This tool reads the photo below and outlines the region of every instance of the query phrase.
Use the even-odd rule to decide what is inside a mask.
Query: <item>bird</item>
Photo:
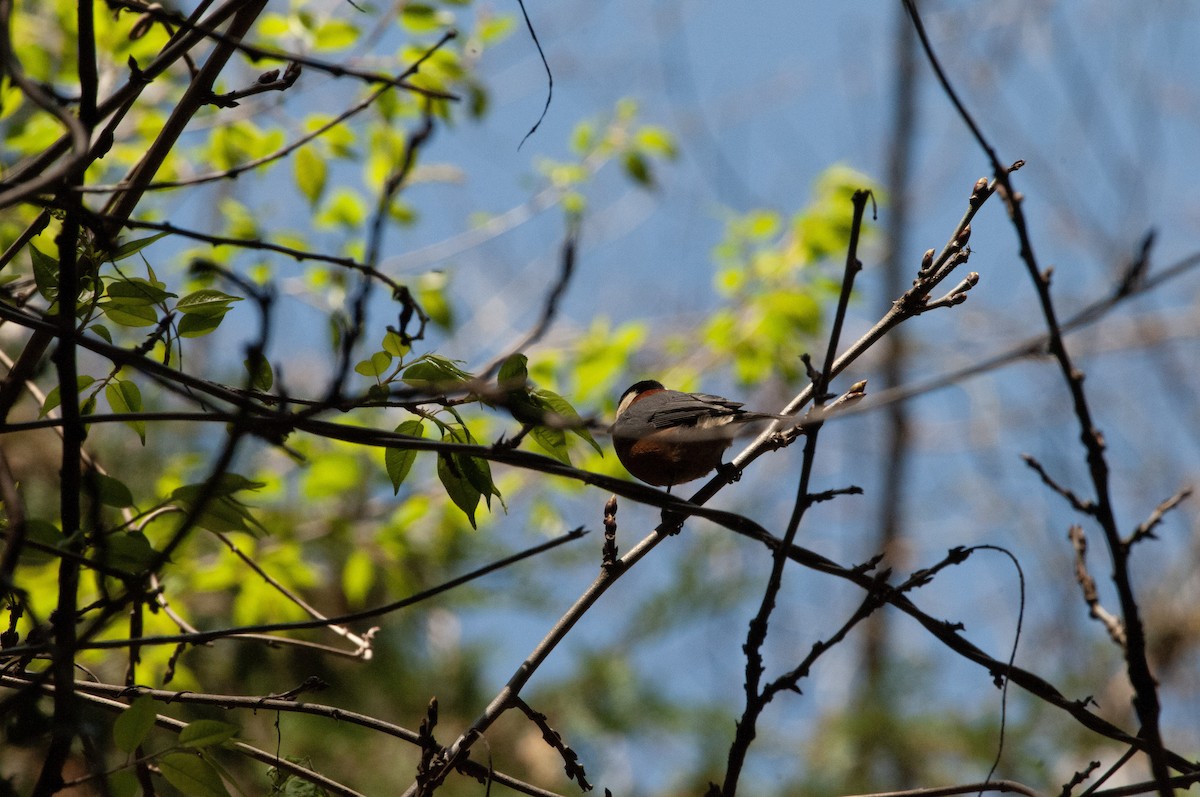
[[[716,395],[669,390],[657,380],[643,380],[634,384],[623,393],[618,403],[616,420],[611,429],[614,446],[618,458],[631,475],[648,484],[667,488],[700,478],[722,466],[722,455],[742,428],[749,424],[787,417],[743,410],[743,404]]]

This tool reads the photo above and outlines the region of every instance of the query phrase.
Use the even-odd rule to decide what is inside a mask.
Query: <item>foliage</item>
[[[404,270],[385,255],[415,230],[451,228],[430,195],[472,175],[435,159],[437,137],[487,118],[494,89],[483,56],[519,29],[519,17],[461,0],[399,4],[396,14],[297,2],[267,10],[265,2],[200,3],[186,12],[133,0],[73,4],[57,0],[4,7],[3,183],[0,187],[0,307],[9,375],[0,393],[0,456],[5,545],[0,573],[8,613],[0,710],[9,742],[37,751],[30,760],[0,752],[0,773],[15,789],[48,796],[74,771],[111,794],[354,793],[479,793],[479,780],[527,793],[589,787],[607,744],[694,740],[687,788],[733,794],[767,704],[797,690],[815,661],[886,604],[914,617],[941,645],[1108,739],[1144,749],[1159,770],[1169,755],[1149,732],[1136,737],[1047,688],[1039,676],[978,651],[962,634],[909,602],[910,595],[988,546],[955,548],[926,570],[892,578],[876,561],[845,567],[797,544],[799,524],[815,506],[856,489],[820,490],[810,482],[822,424],[864,399],[864,383],[833,381],[900,324],[962,304],[979,276],[962,277],[974,215],[999,192],[1015,219],[1021,212],[1007,166],[973,187],[965,216],[882,318],[856,341],[843,332],[861,254],[877,241],[867,202],[887,199],[867,176],[841,164],[825,169],[801,210],[729,210],[716,248],[712,312],[665,328],[597,313],[572,333],[553,331],[605,167],[635,192],[664,192],[680,144],[630,98],[593,117],[534,157],[527,206],[562,213],[558,278],[509,309],[528,334],[499,337],[470,322],[491,300],[444,261]],[[716,382],[795,393],[787,421],[688,499],[630,483],[604,441],[615,395],[633,376],[650,372],[685,390]],[[842,763],[787,774],[793,783],[825,791],[945,774],[944,760],[975,765],[993,755],[985,719],[906,711],[876,693],[844,714],[821,717],[810,757]],[[730,648],[744,652],[745,703],[734,731],[729,696],[682,696],[640,680],[636,663],[692,623],[721,625],[762,597],[758,616]],[[578,644],[572,667],[521,690],[597,599],[683,524],[710,522],[748,539],[770,575],[715,565],[743,555],[732,534],[689,541],[670,580],[618,622]],[[861,603],[790,671],[761,665],[786,566],[843,581]],[[756,457],[795,445],[803,458],[786,531],[706,504]],[[591,486],[663,512],[661,526],[637,544],[607,540],[603,560],[576,545],[580,512],[598,515]],[[495,696],[520,626],[558,618]],[[883,761],[864,776],[851,762],[866,749]],[[503,223],[503,214],[479,213],[471,233]],[[1131,685],[1145,699],[1146,679],[1130,668]],[[1116,523],[1083,506],[1107,533]],[[603,519],[615,535],[615,507]]]

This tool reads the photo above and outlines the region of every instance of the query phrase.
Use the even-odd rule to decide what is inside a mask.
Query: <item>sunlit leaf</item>
[[[318,154],[314,146],[303,146],[295,153],[294,170],[296,184],[311,206],[315,206],[323,193],[326,183],[327,169],[324,159]]]
[[[390,366],[393,359],[392,355],[385,351],[379,351],[372,354],[368,359],[361,361],[355,365],[354,370],[361,375],[369,377],[377,377],[386,373]]]
[[[188,294],[179,300],[175,305],[174,309],[178,312],[189,315],[216,316],[224,315],[229,309],[233,302],[242,301],[242,297],[233,296],[214,289],[201,289]]]
[[[566,437],[564,432],[560,429],[544,426],[535,426],[530,430],[529,435],[541,448],[553,457],[567,465],[571,464],[566,444]]]
[[[352,45],[358,40],[358,31],[356,27],[346,20],[338,19],[330,19],[324,21],[316,27],[314,45],[317,50],[324,51],[338,50]]]
[[[653,126],[644,126],[638,130],[635,139],[638,146],[648,153],[663,158],[672,159],[676,157],[677,151],[674,137],[664,128]]]
[[[370,553],[362,548],[353,548],[349,553],[342,570],[342,586],[347,602],[352,605],[362,605],[366,600],[375,580],[375,565]]]

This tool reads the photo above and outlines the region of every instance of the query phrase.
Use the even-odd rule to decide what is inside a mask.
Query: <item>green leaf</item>
[[[154,242],[170,234],[167,232],[161,232],[156,234],[143,238],[127,242],[123,244],[113,253],[109,259],[112,263],[118,261],[133,255],[140,251]]]
[[[471,375],[457,366],[454,361],[437,355],[427,355],[405,369],[402,374],[403,381],[413,387],[434,390],[451,388],[470,379]]]
[[[200,483],[182,486],[174,490],[171,495],[172,501],[193,502],[207,491],[211,491],[211,495],[219,497],[230,496],[243,491],[255,491],[265,487],[265,483],[251,480],[239,474],[231,472],[227,472],[222,474],[210,483]]]
[[[231,303],[243,300],[242,297],[232,296],[215,289],[201,289],[188,294],[179,300],[175,306],[175,310],[186,315],[223,316],[230,308]]]
[[[202,483],[182,486],[173,491],[169,500],[186,508],[193,508],[202,495],[208,494],[210,498],[197,522],[200,527],[213,531],[225,532],[232,531],[243,531],[254,534],[265,531],[246,507],[233,497],[238,492],[245,490],[256,490],[266,486],[260,482],[254,482],[238,474],[226,472],[209,487]]]
[[[106,539],[101,550],[104,563],[110,567],[129,573],[140,573],[150,567],[158,557],[158,553],[151,545],[143,533],[134,531],[114,534]]]
[[[448,454],[438,454],[437,474],[452,502],[463,511],[473,528],[477,528],[475,517],[475,512],[483,493],[472,485],[460,466],[458,457]]]
[[[134,500],[129,487],[119,480],[105,474],[95,473],[99,500],[104,505],[117,508],[129,507],[134,505]]]
[[[626,174],[637,184],[646,188],[653,188],[656,184],[649,163],[641,153],[631,151],[624,154],[623,163]]]
[[[384,336],[381,344],[383,351],[387,352],[397,357],[403,357],[407,355],[412,348],[404,344],[403,339],[398,333],[389,331]]]
[[[178,334],[182,337],[189,338],[200,337],[209,334],[217,328],[223,320],[224,314],[212,315],[189,314],[182,317],[177,327]]]
[[[433,271],[421,275],[416,281],[415,292],[419,303],[433,321],[444,329],[453,326],[453,312],[446,295],[446,288],[448,284],[448,278],[445,272]]]
[[[357,230],[364,224],[368,213],[368,208],[363,197],[349,189],[344,188],[338,190],[324,203],[324,207],[317,217],[317,224],[328,227],[340,227],[346,230]]]
[[[315,32],[315,49],[322,51],[338,50],[353,45],[358,39],[358,29],[347,21],[339,19],[331,19],[320,23]]]
[[[40,295],[48,301],[54,302],[58,296],[58,261],[43,253],[34,246],[30,245],[33,272],[36,286]]]
[[[533,427],[528,434],[540,447],[553,457],[567,465],[571,464],[566,445],[566,438],[564,430],[541,425]]]
[[[154,724],[156,717],[156,703],[149,695],[143,695],[135,700],[116,720],[113,727],[113,739],[118,748],[127,753],[131,753],[144,742]]]
[[[533,396],[543,404],[547,409],[561,417],[566,424],[570,426],[570,431],[589,443],[597,452],[603,454],[603,450],[583,424],[582,419],[572,405],[564,398],[558,394],[545,389],[538,389],[533,391]]]
[[[59,386],[55,386],[47,395],[43,403],[39,413],[39,418],[44,417],[52,410],[58,407],[61,403],[61,394]],[[77,392],[81,392],[96,380],[93,377],[86,375],[77,375]]]
[[[179,732],[179,743],[185,747],[200,749],[221,745],[237,735],[239,728],[232,724],[214,720],[202,719],[191,722]]]
[[[251,387],[262,392],[267,392],[271,390],[273,385],[273,370],[268,359],[259,352],[254,352],[251,356],[244,360],[243,364],[250,377]]]
[[[498,381],[502,386],[517,389],[524,388],[528,379],[527,356],[521,353],[515,353],[507,358],[499,370]]]
[[[51,548],[57,548],[65,541],[65,537],[56,525],[51,522],[36,518],[29,518],[26,522],[26,541],[35,542]],[[21,554],[21,564],[39,565],[54,560],[54,555],[28,547]]]
[[[109,773],[107,786],[112,797],[135,797],[141,793],[141,788],[136,776],[132,771],[128,770]]]
[[[423,3],[406,3],[401,13],[400,22],[407,31],[414,34],[425,34],[437,31],[441,27],[453,24],[454,18],[451,13],[437,10],[431,5]]]
[[[663,158],[672,159],[676,157],[677,150],[674,138],[665,128],[650,125],[640,128],[634,138],[638,146],[647,153]]]
[[[489,507],[491,496],[500,496],[500,492],[495,486],[491,476],[490,463],[484,459],[462,454],[451,454],[455,468],[470,484],[477,491],[487,500]],[[452,425],[446,427],[446,436],[451,442],[466,443],[473,442],[469,432],[464,426]]]
[[[115,379],[105,387],[105,396],[113,413],[132,413],[141,412],[143,408],[141,393],[136,383],[127,380]],[[124,422],[137,433],[142,444],[146,444],[146,422],[139,420],[132,420]]]
[[[355,365],[354,370],[361,375],[369,377],[378,377],[384,374],[389,368],[393,359],[392,355],[385,351],[379,351],[372,354],[368,359],[361,361]]]
[[[161,285],[139,278],[126,278],[108,282],[106,293],[110,303],[126,307],[142,305],[156,305],[176,295],[165,290]]]
[[[314,146],[302,146],[296,153],[294,164],[294,174],[297,186],[312,208],[318,202],[325,188],[327,176],[327,168],[324,159],[318,154]]]
[[[394,489],[394,494],[398,494],[399,488],[409,473],[418,452],[412,449],[386,448],[385,453],[385,467]],[[420,420],[409,420],[398,425],[394,431],[398,433],[413,437],[423,437],[424,425]]]
[[[349,605],[362,605],[365,601],[375,580],[375,568],[373,559],[370,553],[362,548],[353,548],[350,552],[343,567],[342,577],[343,591]]]
[[[158,322],[158,314],[155,306],[137,303],[133,304],[126,303],[123,299],[116,301],[103,301],[98,304],[99,308],[109,320],[121,326],[136,327],[155,326]]]
[[[158,767],[164,777],[170,784],[189,797],[230,797],[216,769],[209,763],[198,755],[186,753],[168,753],[157,760]]]
[[[197,525],[211,531],[224,533],[238,531],[255,534],[261,529],[246,507],[230,497],[220,497],[208,502],[196,522]]]

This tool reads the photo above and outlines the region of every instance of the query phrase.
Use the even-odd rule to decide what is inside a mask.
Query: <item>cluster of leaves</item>
[[[625,175],[637,185],[649,189],[657,188],[656,164],[672,160],[678,155],[674,136],[662,126],[638,123],[638,105],[633,99],[623,99],[617,103],[611,118],[604,120],[591,120],[578,123],[572,134],[570,143],[575,159],[567,160],[540,159],[538,169],[556,190],[562,193],[562,204],[567,213],[573,215],[583,214],[587,206],[583,188],[601,164],[614,160],[619,163]]]
[[[791,384],[807,377],[796,353],[797,341],[813,340],[822,327],[823,311],[837,295],[841,282],[817,268],[845,255],[851,225],[844,209],[855,191],[872,186],[870,178],[845,166],[833,166],[823,172],[816,182],[810,204],[786,221],[779,211],[759,209],[727,219],[725,238],[713,249],[717,268],[714,285],[726,303],[708,319],[702,335],[715,360],[732,362],[737,380],[746,385],[757,384],[768,378],[781,378]]]

